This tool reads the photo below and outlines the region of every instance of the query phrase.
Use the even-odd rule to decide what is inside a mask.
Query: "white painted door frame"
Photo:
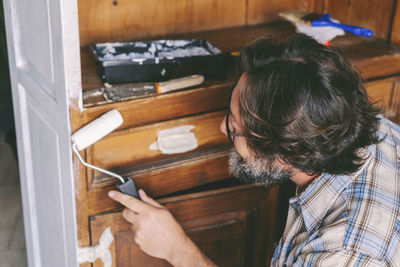
[[[70,103],[78,103],[75,97],[81,94],[79,47],[79,35],[76,0],[3,0],[5,16],[15,121],[16,127],[24,222],[28,262],[29,266],[68,267],[77,266],[77,229],[74,185],[70,137],[71,133],[69,115]]]

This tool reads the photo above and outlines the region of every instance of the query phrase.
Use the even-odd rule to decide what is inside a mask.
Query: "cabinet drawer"
[[[270,260],[273,248],[273,239],[276,211],[277,187],[273,187],[268,190],[251,185],[246,185],[192,194],[158,200],[170,210],[181,224],[186,232],[202,250],[219,266],[265,266],[265,262]],[[110,227],[115,239],[110,248],[113,259],[113,266],[170,266],[167,262],[149,256],[140,250],[133,240],[133,235],[130,229],[130,224],[123,219],[121,212],[93,216],[90,217],[91,239],[94,245],[98,243],[101,235],[106,228]],[[98,260],[93,266],[102,266],[102,262]]]
[[[191,188],[225,179],[230,177],[228,169],[228,151],[223,151],[201,155],[193,159],[189,159],[164,166],[158,169],[156,168],[146,172],[128,174],[127,176],[133,177],[137,187],[143,189],[152,196],[157,197]],[[107,197],[107,192],[115,188],[115,180],[108,184],[97,186],[91,184],[90,189],[87,193],[87,206],[89,214],[96,214],[114,209],[118,206],[116,202]]]
[[[105,169],[112,170],[124,176],[133,178],[138,188],[142,188],[155,197],[161,196],[231,177],[228,170],[228,152],[231,146],[226,136],[220,132],[219,126],[225,114],[224,110],[210,113],[173,120],[150,125],[126,129],[113,133],[86,149],[86,158],[88,162]],[[149,146],[157,140],[158,131],[184,125],[194,125],[192,131],[195,135],[199,146],[194,150],[178,154],[164,154],[158,150],[150,150]],[[118,180],[91,169],[86,169],[88,186],[88,204],[89,214],[94,214],[115,208],[115,203],[106,197],[106,192],[113,189]]]
[[[102,168],[113,170],[119,173],[131,174],[135,172],[142,173],[149,173],[152,171],[172,164],[179,165],[179,162],[189,159],[195,160],[196,155],[201,155],[209,151],[220,150],[225,150],[229,148],[229,142],[226,136],[220,132],[219,126],[225,114],[224,110],[201,115],[188,117],[150,125],[146,126],[131,128],[113,133],[89,147],[86,151],[86,158],[88,162]],[[195,128],[191,130],[195,135],[198,145],[196,149],[184,153],[168,154],[164,154],[159,150],[151,150],[150,146],[157,141],[157,135],[160,130],[170,129],[185,125],[191,125]],[[100,185],[109,182],[108,176],[88,168],[88,176],[91,185]]]
[[[233,81],[211,81],[206,83],[199,88],[186,89],[159,95],[146,97],[127,101],[117,102],[89,108],[83,112],[78,114],[72,124],[76,130],[107,111],[115,108],[119,110],[123,116],[124,122],[121,128],[127,128],[166,120],[214,110],[226,108],[233,83]]]

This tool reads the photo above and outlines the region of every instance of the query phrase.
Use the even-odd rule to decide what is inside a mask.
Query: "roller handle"
[[[123,183],[117,184],[116,186],[121,193],[127,194],[140,200],[140,199],[137,188],[136,187],[133,181],[129,176],[126,181]]]
[[[164,82],[160,82],[155,84],[157,91],[157,93],[165,93],[171,91],[185,88],[198,85],[204,82],[204,76],[202,75],[190,75],[192,76],[187,76],[182,78],[174,79]]]

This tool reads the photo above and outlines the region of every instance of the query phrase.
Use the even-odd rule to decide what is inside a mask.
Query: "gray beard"
[[[281,167],[276,164],[272,164],[266,163],[266,159],[256,159],[251,162],[246,162],[238,153],[235,149],[232,149],[229,154],[229,171],[243,183],[250,184],[255,184],[263,186],[268,187],[275,184],[279,184],[283,183],[287,181],[291,178],[291,172]]]

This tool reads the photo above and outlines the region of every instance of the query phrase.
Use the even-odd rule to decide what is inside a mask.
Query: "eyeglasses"
[[[228,137],[231,143],[234,144],[234,137],[243,137],[246,136],[242,133],[239,133],[231,132],[229,128],[229,120],[230,112],[228,111],[226,115],[226,129]]]
[[[234,137],[242,137],[246,136],[242,133],[238,133],[232,132],[230,130],[229,124],[230,108],[227,113],[225,119],[226,117],[226,129],[227,135],[231,143],[234,144]],[[228,107],[230,107],[231,100],[233,89],[235,88],[236,84],[231,88],[231,93],[229,98]]]

